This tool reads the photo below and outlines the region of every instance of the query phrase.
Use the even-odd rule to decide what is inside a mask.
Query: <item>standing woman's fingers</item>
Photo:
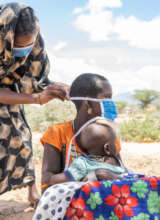
[[[52,95],[56,94],[55,95],[59,97],[57,98],[61,97],[61,99],[65,100],[69,100],[69,94],[68,96],[69,92],[69,86],[64,85],[60,83],[56,83],[52,85],[51,85],[46,88],[46,90],[48,90],[51,95]]]

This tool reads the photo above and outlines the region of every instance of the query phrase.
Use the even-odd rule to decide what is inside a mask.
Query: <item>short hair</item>
[[[70,97],[79,97],[77,96],[85,97],[89,97],[96,98],[99,93],[102,92],[102,88],[98,85],[97,80],[104,81],[109,81],[103,76],[98,74],[88,73],[84,73],[80,75],[73,81],[73,82],[70,89]],[[77,101],[75,100],[73,101],[76,106],[77,109],[79,109],[81,105],[82,101]]]
[[[15,30],[15,35],[28,35],[30,33],[35,33],[36,31],[36,22],[37,18],[34,13],[33,9],[29,7],[22,9],[19,15]]]

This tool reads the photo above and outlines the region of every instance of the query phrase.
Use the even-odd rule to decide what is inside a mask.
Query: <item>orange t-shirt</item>
[[[68,155],[68,151],[70,142],[72,137],[73,137],[75,133],[73,129],[72,122],[73,121],[68,121],[70,122],[59,123],[61,124],[55,124],[50,127],[44,134],[41,139],[42,144],[48,143],[50,145],[57,148],[61,153],[62,151],[63,145],[65,145],[66,155]],[[79,153],[83,153],[78,146],[75,140],[75,138],[72,142],[72,145],[74,145]],[[67,157],[66,157],[65,162],[66,164],[67,158]]]
[[[68,150],[71,139],[74,136],[75,132],[74,133],[72,122],[74,121],[68,121],[70,122],[66,122],[58,124],[53,125],[46,131],[41,139],[42,144],[48,143],[50,145],[57,148],[60,152],[62,152],[63,146],[64,144],[66,148],[66,155],[68,155]],[[78,146],[75,140],[75,138],[72,143],[76,148],[76,149],[79,153],[83,153]],[[119,152],[121,149],[120,141],[118,137],[117,140],[117,146]],[[66,157],[65,162],[66,164],[67,158],[67,157]]]

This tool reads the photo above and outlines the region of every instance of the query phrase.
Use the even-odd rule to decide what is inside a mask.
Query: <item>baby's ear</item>
[[[104,147],[104,151],[107,156],[110,156],[111,155],[110,151],[110,147],[108,143],[105,143]]]

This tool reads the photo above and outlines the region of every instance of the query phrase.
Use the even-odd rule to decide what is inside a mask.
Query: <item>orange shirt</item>
[[[41,141],[43,145],[46,143],[47,143],[55,147],[60,151],[62,152],[63,145],[65,144],[66,148],[66,155],[68,154],[68,150],[71,138],[73,137],[75,133],[73,129],[72,122],[73,121],[68,121],[70,122],[66,122],[58,124],[53,125],[46,131],[41,139]],[[81,153],[83,153],[78,146],[75,140],[75,138],[72,143],[76,148],[77,151]],[[117,140],[117,146],[119,152],[121,149],[120,141],[118,137]],[[67,160],[67,156],[65,162],[65,164]]]
[[[63,145],[65,145],[65,154],[68,155],[69,144],[70,144],[71,139],[75,134],[73,127],[72,121],[68,121],[70,122],[59,123],[61,124],[55,124],[50,127],[44,134],[41,139],[42,144],[45,145],[45,143],[47,143],[52,146],[57,148],[61,153],[63,149]],[[78,146],[75,140],[75,138],[72,143],[76,148],[77,152],[82,153],[83,153]],[[119,152],[121,149],[120,141],[117,137],[117,146]],[[43,183],[43,184],[40,189],[44,189],[48,187],[49,186],[47,183]],[[65,165],[67,161],[67,155],[65,158]],[[70,159],[70,165],[72,161],[72,160],[71,156]]]
[[[43,144],[47,143],[55,147],[61,152],[64,144],[66,148],[66,155],[68,155],[68,151],[70,142],[72,137],[73,137],[75,133],[73,129],[72,122],[73,121],[68,121],[70,122],[59,123],[61,124],[55,124],[53,125],[46,131],[41,139],[42,144],[45,145]],[[79,153],[83,153],[78,146],[75,140],[75,138],[72,143],[76,148],[76,149]],[[65,164],[67,160],[67,156],[65,162]]]

